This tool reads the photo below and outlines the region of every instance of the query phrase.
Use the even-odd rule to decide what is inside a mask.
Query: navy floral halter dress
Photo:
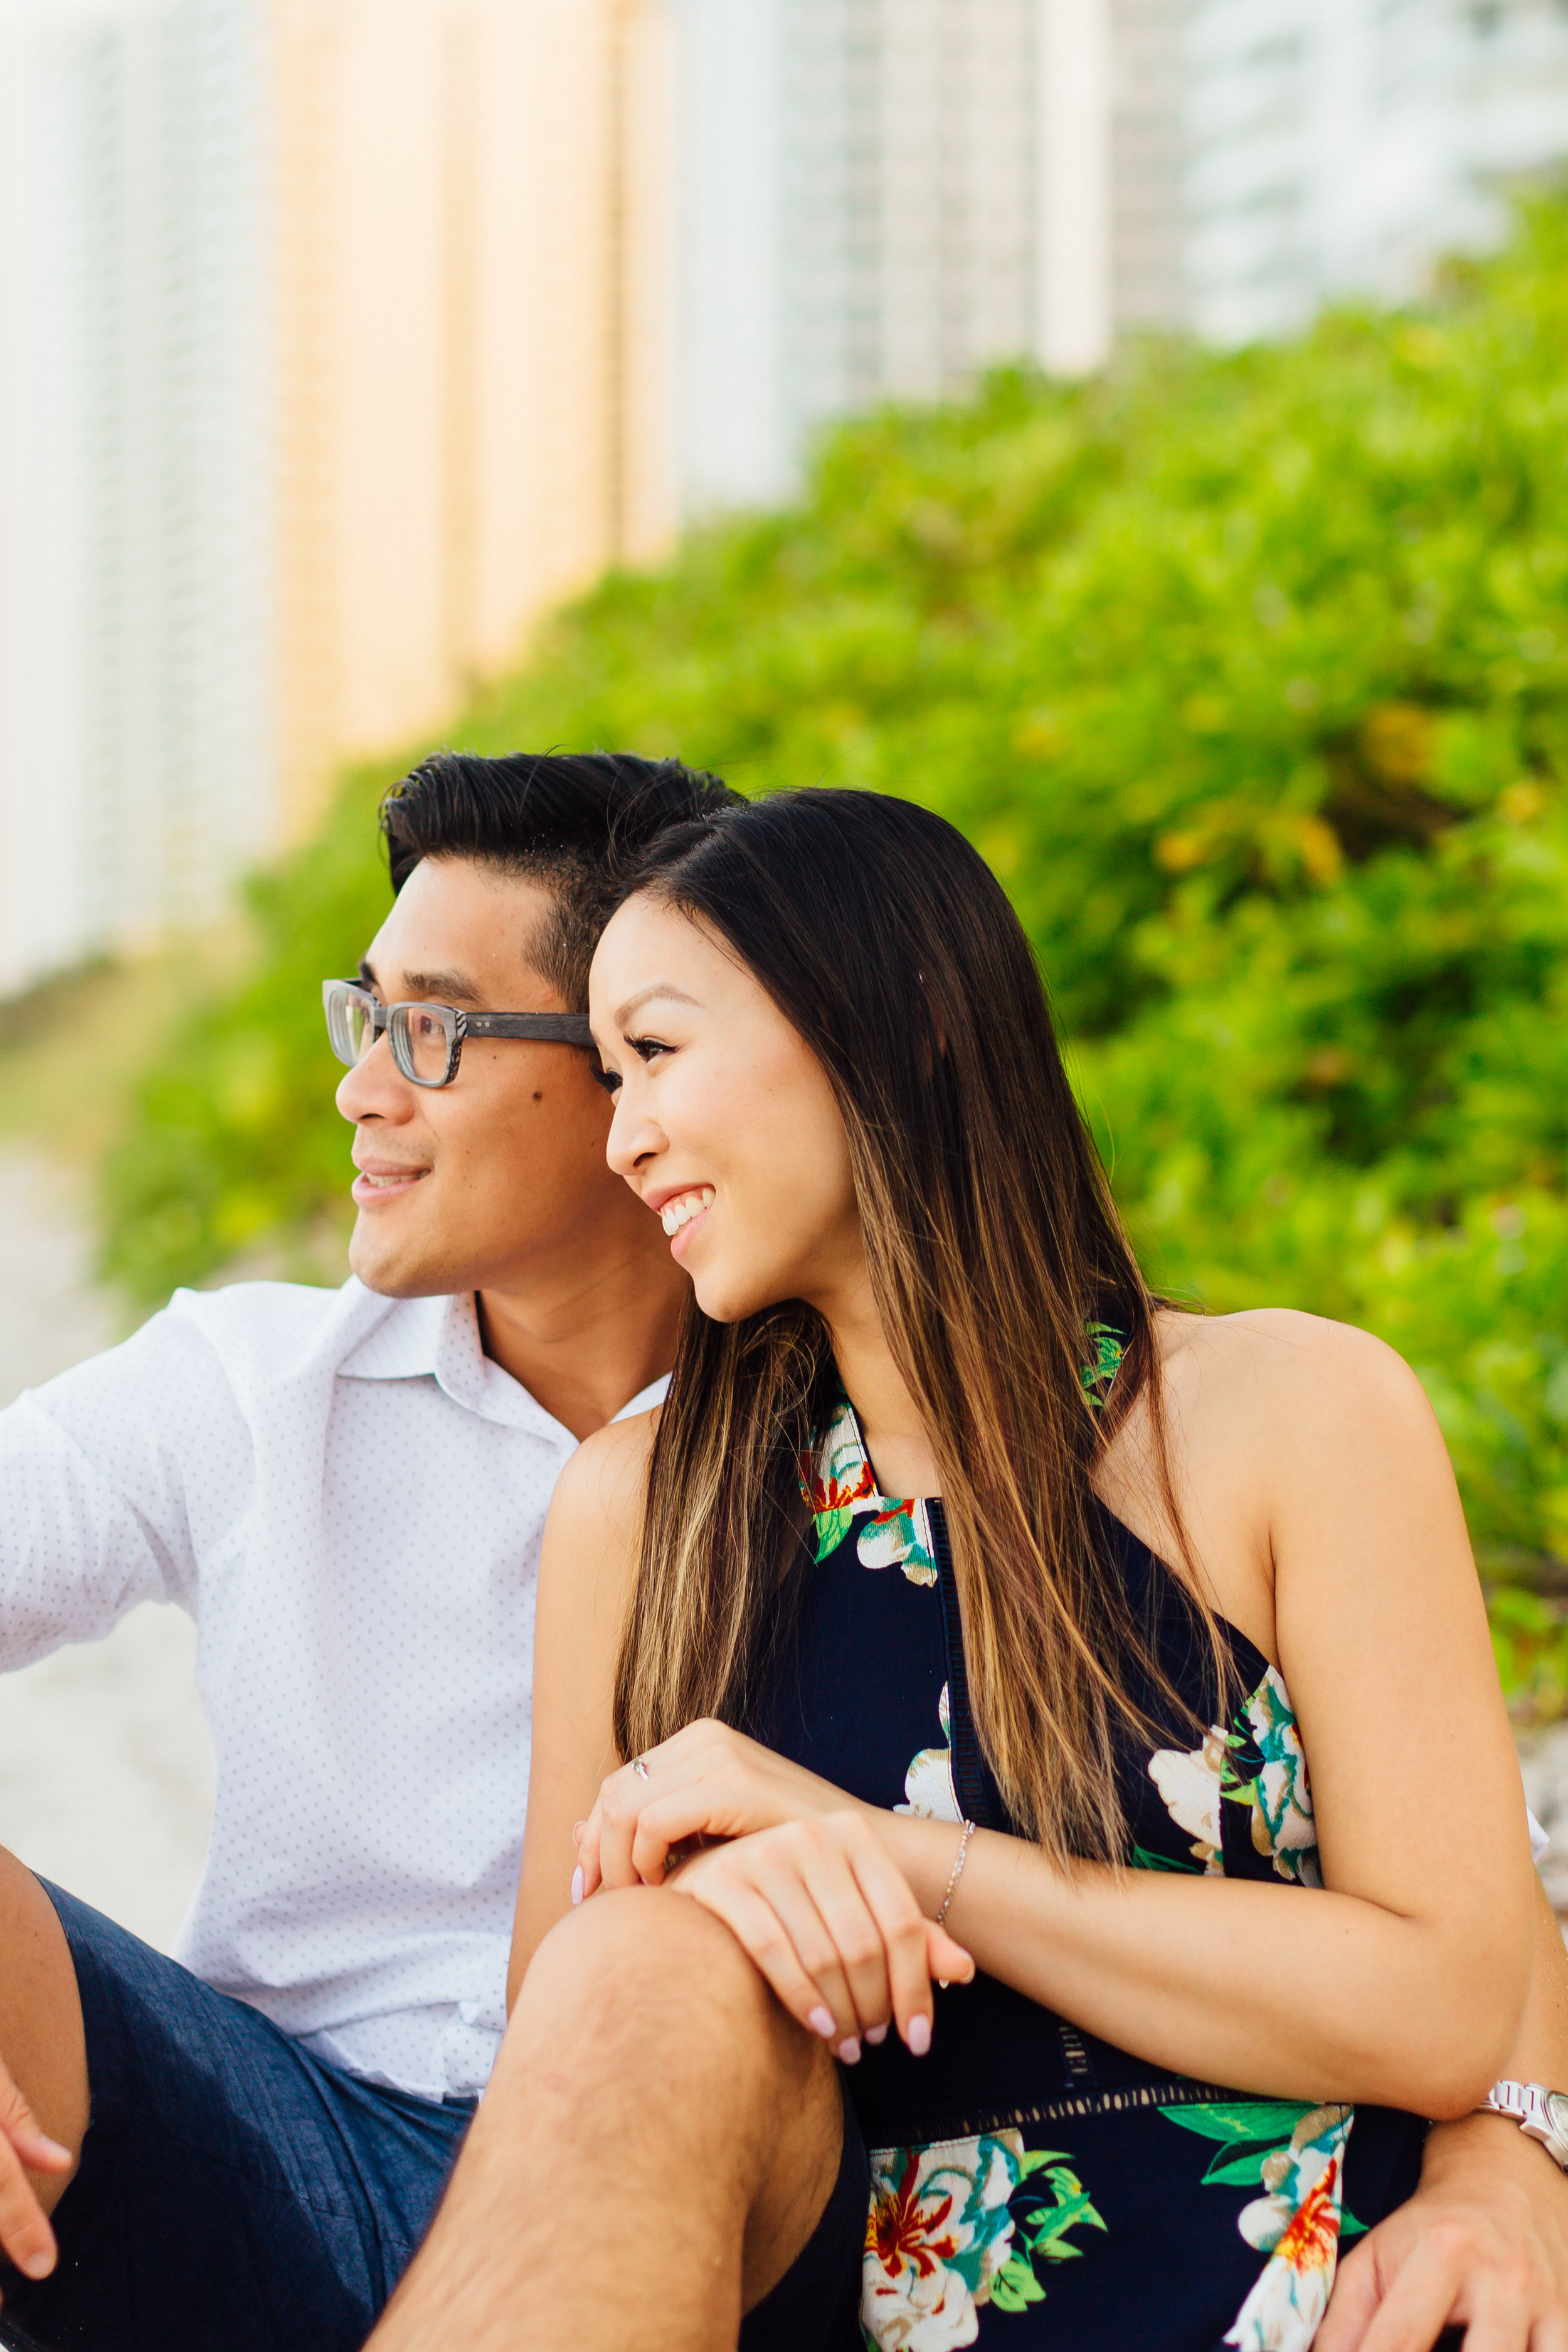
[[[1282,2100],[1173,2075],[1097,2039],[995,1979],[936,1990],[932,2051],[916,2060],[893,2034],[845,2075],[871,2156],[861,2323],[866,2343],[886,2352],[939,2352],[980,2343],[993,2352],[1306,2352],[1326,2308],[1340,2242],[1376,2222],[1415,2188],[1426,2124],[1396,2111]],[[816,1538],[795,1629],[753,1729],[775,1749],[871,1805],[1017,1833],[983,1758],[969,1709],[958,1605],[941,1503],[879,1494],[853,1410],[844,1402],[802,1469]],[[1299,1901],[1321,1885],[1306,1761],[1284,1681],[1238,1630],[1221,1622],[1245,1701],[1194,1746],[1190,1725],[1171,1719],[1170,1745],[1125,1753],[1121,1793],[1136,1867],[1268,1881]],[[1107,1549],[1173,1685],[1205,1721],[1212,1711],[1213,1659],[1175,1576],[1117,1519],[1103,1512]],[[1121,1358],[1114,1334],[1097,1328],[1089,1384],[1102,1396]],[[1173,1711],[1139,1691],[1156,1724]]]

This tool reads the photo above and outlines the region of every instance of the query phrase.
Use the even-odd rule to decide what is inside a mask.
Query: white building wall
[[[1040,74],[1043,14],[1065,0],[676,0],[680,351],[677,405],[682,505],[688,513],[775,499],[792,487],[816,426],[888,397],[936,397],[968,385],[985,364],[1034,352],[1041,334]],[[1091,15],[1102,0],[1071,0]]]
[[[786,0],[676,0],[675,152],[677,160],[677,467],[682,504],[689,514],[764,501],[786,495],[795,474],[795,435],[786,362],[783,79]]]
[[[1508,186],[1568,161],[1568,10],[1557,0],[1186,0],[1182,56],[1184,234],[1179,313],[1202,334],[1227,342],[1287,332],[1305,323],[1324,299],[1361,294],[1398,301],[1419,292],[1442,251],[1486,246],[1506,229]]]
[[[0,994],[83,956],[210,913],[238,861],[264,842],[269,829],[265,304],[259,209],[263,171],[258,16],[250,0],[0,0]]]

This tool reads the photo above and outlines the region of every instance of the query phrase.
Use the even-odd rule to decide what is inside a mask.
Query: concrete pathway
[[[214,1765],[193,1677],[195,1631],[182,1611],[151,1604],[135,1611],[103,1643],[68,1647],[0,1682],[0,1844],[161,1948],[169,1948],[200,1874],[212,1809]],[[90,1285],[90,1244],[81,1204],[69,1179],[37,1154],[0,1154],[0,1404],[114,1341],[110,1310]]]

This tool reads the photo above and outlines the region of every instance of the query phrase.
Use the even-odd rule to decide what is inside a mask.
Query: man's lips
[[[360,1167],[351,1190],[352,1197],[359,1207],[369,1206],[403,1197],[430,1172],[426,1167],[391,1163],[371,1163]]]

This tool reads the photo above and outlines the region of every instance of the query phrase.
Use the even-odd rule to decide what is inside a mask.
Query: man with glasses
[[[497,2052],[528,1782],[532,1587],[545,1509],[561,1467],[583,1436],[661,1394],[686,1288],[660,1228],[604,1162],[609,1112],[582,1008],[616,856],[732,797],[714,778],[625,755],[489,760],[442,753],[413,772],[382,812],[395,898],[356,980],[326,983],[327,1024],[354,1140],[353,1278],[338,1292],[273,1283],[179,1296],[130,1340],[0,1412],[0,1669],[20,1667],[62,1642],[98,1638],[142,1599],[178,1601],[198,1622],[198,1675],[218,1761],[212,1845],[174,1963],[0,1855],[0,2246],[35,2280],[0,2265],[1,2324],[43,2344],[182,2352],[346,2352],[363,2342],[427,2221]],[[66,2181],[56,2267],[44,2214]],[[40,2134],[64,2144],[74,2171],[57,2169]]]
[[[417,768],[384,808],[395,900],[355,980],[329,980],[324,999],[356,1169],[353,1277],[339,1293],[268,1283],[178,1297],[132,1339],[0,1413],[0,1669],[20,1666],[63,1642],[98,1637],[143,1598],[176,1600],[197,1618],[198,1673],[218,1756],[217,1801],[206,1869],[173,1962],[0,1853],[0,2244],[23,2268],[0,2271],[0,2341],[132,2352],[342,2352],[363,2343],[427,2226],[497,2053],[528,1781],[532,1581],[550,1491],[577,1441],[660,1395],[686,1289],[658,1223],[604,1163],[609,1113],[583,1023],[587,968],[618,854],[730,798],[713,779],[624,756],[488,760],[444,754]],[[1424,2346],[1450,2310],[1492,2328],[1489,2347],[1568,2345],[1568,2185],[1501,2116],[1472,2119],[1435,2137],[1425,2190],[1353,2256],[1336,2352],[1346,2352],[1387,2290],[1368,2352]],[[495,2228],[458,2189],[436,2250],[448,2266],[482,2268]],[[639,2231],[668,2181],[639,2182],[625,2148],[605,2150],[606,2194]],[[674,2042],[649,2036],[629,2098],[680,2098]],[[528,2312],[507,2306],[488,2343],[529,2344]],[[802,2119],[779,2113],[766,2134],[776,2162]],[[1521,2064],[1554,2071],[1539,2033]]]

